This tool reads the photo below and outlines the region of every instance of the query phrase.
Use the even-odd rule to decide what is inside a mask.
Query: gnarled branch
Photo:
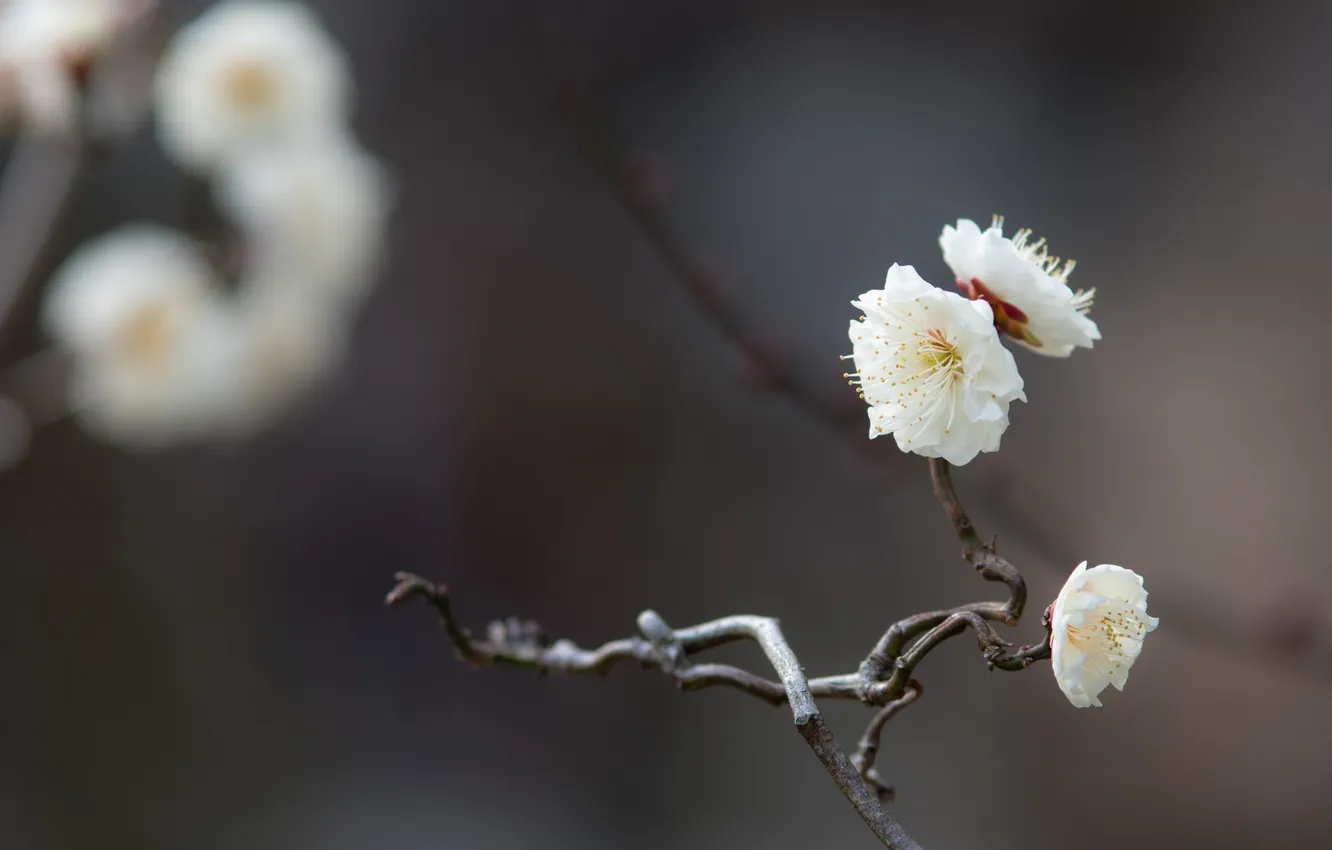
[[[675,630],[655,611],[642,611],[637,620],[639,635],[608,642],[594,649],[584,649],[567,640],[550,641],[535,622],[512,618],[490,624],[483,639],[475,638],[455,617],[448,589],[412,574],[400,573],[385,602],[392,605],[417,596],[434,607],[459,658],[474,665],[505,664],[567,674],[605,673],[620,662],[633,661],[671,676],[683,691],[725,685],[774,705],[789,704],[798,730],[836,784],[884,846],[904,850],[918,846],[883,807],[894,793],[881,779],[875,766],[882,731],[887,721],[918,698],[923,689],[912,673],[934,647],[971,628],[989,669],[1020,670],[1049,655],[1048,640],[1016,649],[995,632],[992,620],[1015,626],[1025,608],[1026,590],[1021,574],[980,538],[958,499],[945,461],[931,461],[934,490],[963,545],[963,556],[988,580],[1002,582],[1009,590],[1008,600],[982,602],[913,615],[891,625],[854,673],[808,679],[774,618],[749,615],[730,616]],[[879,708],[850,758],[840,747],[814,702],[821,697],[856,700]],[[778,676],[777,682],[728,664],[695,664],[690,655],[742,639],[758,643]]]
[[[883,728],[889,720],[902,710],[917,700],[923,693],[923,688],[919,682],[913,679],[908,684],[905,693],[899,698],[888,703],[877,712],[867,727],[858,745],[856,754],[852,757],[852,761],[865,779],[876,791],[883,802],[889,802],[896,796],[894,787],[884,782],[875,764],[880,746],[880,740]]]
[[[548,643],[535,623],[513,619],[491,624],[485,640],[477,640],[455,620],[448,590],[412,574],[401,573],[385,601],[392,606],[412,597],[422,598],[436,610],[460,658],[473,664],[506,663],[563,673],[604,673],[619,661],[634,660],[673,676],[684,690],[692,690],[712,685],[726,684],[773,704],[789,703],[797,730],[857,812],[884,845],[895,850],[919,850],[919,846],[885,810],[881,796],[869,783],[859,767],[838,745],[815,703],[815,691],[831,697],[856,698],[855,677],[831,677],[810,683],[775,619],[750,615],[729,616],[679,630],[671,629],[657,613],[648,610],[639,615],[638,624],[643,636],[611,641],[594,650],[585,650],[566,640]],[[757,642],[781,681],[772,682],[741,669],[722,664],[691,665],[687,654],[745,638]]]

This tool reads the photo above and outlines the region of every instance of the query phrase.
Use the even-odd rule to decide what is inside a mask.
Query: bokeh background
[[[921,461],[860,433],[832,434],[750,379],[747,361],[698,311],[584,143],[589,104],[636,163],[660,214],[714,270],[714,281],[808,379],[836,390],[851,298],[876,285],[894,260],[947,281],[935,240],[944,222],[1001,213],[1078,259],[1077,283],[1097,287],[1103,342],[1063,363],[1018,354],[1031,402],[1016,406],[1003,450],[960,471],[956,483],[978,522],[1027,573],[1034,603],[1015,639],[1036,640],[1038,613],[1080,559],[1125,564],[1146,575],[1161,625],[1125,691],[1100,710],[1072,710],[1044,669],[988,675],[969,640],[950,643],[921,668],[928,694],[888,728],[880,765],[900,789],[893,811],[925,847],[1044,848],[1322,846],[1331,841],[1332,576],[1327,563],[1328,204],[1332,194],[1332,5],[1324,3],[644,0],[564,2],[314,1],[356,66],[359,136],[392,165],[400,191],[387,270],[357,329],[354,357],[332,386],[281,428],[241,447],[135,455],[97,443],[68,422],[44,430],[26,461],[0,478],[0,845],[13,850],[505,850],[509,848],[867,848],[877,846],[792,730],[789,715],[726,690],[680,695],[662,676],[623,668],[601,682],[462,666],[426,610],[381,607],[397,569],[448,581],[473,626],[510,613],[538,618],[551,633],[591,643],[628,634],[644,606],[681,625],[736,611],[776,615],[811,673],[849,671],[890,621],[912,612],[996,595],[962,563]],[[134,217],[179,215],[185,188],[145,131],[86,178],[57,248]],[[846,745],[860,734],[866,709],[826,705]],[[2,352],[15,359],[38,340],[32,321]],[[166,3],[168,16],[184,21],[206,3]],[[723,656],[763,667],[752,646]]]

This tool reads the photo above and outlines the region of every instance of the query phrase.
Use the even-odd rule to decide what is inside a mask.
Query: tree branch
[[[880,746],[880,740],[883,728],[889,720],[902,710],[917,700],[923,693],[923,688],[919,682],[913,679],[909,682],[905,693],[899,698],[890,702],[878,711],[867,727],[858,745],[856,754],[852,758],[853,763],[865,779],[876,791],[882,801],[889,802],[895,798],[895,788],[883,781],[875,764]]]
[[[775,619],[750,615],[729,616],[680,630],[671,629],[657,613],[645,610],[637,621],[643,636],[611,641],[594,650],[584,650],[565,640],[548,643],[535,623],[513,619],[491,624],[485,640],[476,640],[455,619],[448,590],[417,576],[401,572],[385,603],[394,605],[412,597],[422,598],[435,609],[460,658],[473,664],[506,663],[563,673],[605,673],[618,662],[632,660],[672,675],[685,691],[715,685],[728,685],[775,705],[789,704],[797,730],[841,791],[885,847],[895,850],[919,850],[919,846],[885,810],[879,794],[871,787],[859,767],[843,752],[816,706],[815,693],[842,698],[857,698],[854,677],[830,677],[810,683]],[[690,665],[687,654],[746,638],[757,642],[780,679],[779,684],[726,664]]]
[[[730,616],[682,629],[672,629],[659,614],[647,609],[637,619],[640,636],[611,641],[589,651],[567,640],[550,641],[535,622],[513,618],[492,623],[480,641],[456,620],[447,588],[408,573],[399,573],[385,603],[394,605],[416,596],[433,606],[459,658],[475,666],[500,663],[559,673],[606,673],[619,662],[630,661],[661,670],[686,691],[725,685],[774,705],[789,704],[797,729],[843,794],[886,848],[919,848],[883,807],[893,790],[881,781],[874,765],[884,724],[921,695],[922,687],[911,675],[929,652],[948,639],[971,627],[989,669],[1020,670],[1049,655],[1049,641],[1013,650],[995,631],[990,621],[1017,624],[1026,599],[1025,585],[1017,569],[994,553],[993,544],[984,544],[963,509],[944,462],[931,462],[934,489],[963,545],[963,555],[987,580],[1000,581],[1010,589],[1008,601],[984,602],[919,614],[898,621],[885,632],[855,673],[808,679],[774,618],[749,615]],[[847,757],[817,709],[816,697],[852,699],[880,708],[861,739],[855,757]],[[776,682],[726,664],[694,664],[689,656],[739,639],[757,642],[780,679]]]
[[[485,640],[477,639],[454,618],[449,590],[416,575],[401,573],[394,577],[398,583],[386,598],[386,603],[394,606],[413,596],[425,600],[437,613],[459,658],[475,666],[498,664],[536,669],[546,673],[579,674],[605,674],[618,663],[631,661],[647,668],[655,667],[675,679],[681,690],[694,691],[717,685],[729,686],[776,706],[788,702],[788,690],[782,682],[765,679],[740,668],[723,664],[693,664],[687,656],[730,642],[754,638],[754,621],[767,618],[729,617],[678,630],[671,630],[655,612],[645,610],[638,619],[643,636],[614,640],[593,649],[585,649],[568,640],[549,641],[536,623],[515,618],[490,623]],[[857,675],[824,677],[806,683],[812,696],[842,699],[859,699]]]
[[[648,157],[628,158],[623,153],[624,148],[602,110],[596,108],[592,97],[581,86],[566,85],[561,89],[572,123],[590,159],[603,174],[640,231],[705,318],[746,357],[760,383],[784,397],[809,416],[835,431],[842,432],[865,420],[864,407],[846,392],[831,392],[842,388],[834,382],[810,382],[792,368],[790,360],[770,332],[756,328],[734,300],[728,297],[725,283],[711,266],[692,251],[690,246],[664,213],[665,195],[650,185],[664,181],[658,164]]]
[[[986,580],[1000,582],[1008,586],[1010,595],[1004,616],[995,618],[1014,626],[1025,608],[1027,593],[1024,577],[1011,563],[997,555],[995,540],[984,542],[959,500],[952,483],[950,463],[940,458],[930,458],[929,463],[934,494],[946,513],[963,548],[963,556]]]

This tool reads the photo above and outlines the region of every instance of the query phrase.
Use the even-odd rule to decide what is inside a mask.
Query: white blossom
[[[244,341],[236,312],[220,290],[210,267],[189,239],[174,231],[150,225],[128,226],[84,245],[56,272],[44,309],[44,320],[50,334],[74,355],[69,397],[72,410],[89,429],[112,441],[129,445],[160,445],[209,437],[233,429],[237,415],[235,401],[243,391]]]
[[[197,302],[188,310],[173,315],[153,353],[127,348],[102,357],[76,360],[71,380],[70,407],[87,430],[122,446],[155,448],[236,436],[249,423],[239,402],[244,400],[245,359],[244,338],[230,304],[216,294]]]
[[[81,354],[96,356],[122,346],[150,348],[152,324],[141,311],[150,306],[165,314],[189,310],[194,303],[206,297],[219,282],[196,242],[178,231],[153,224],[128,224],[83,244],[67,258],[54,275],[43,307],[45,327],[57,342]]]
[[[1032,350],[1048,356],[1068,357],[1075,347],[1090,347],[1102,336],[1097,326],[1087,315],[1094,298],[1095,289],[1073,292],[1067,281],[1076,264],[1071,260],[1065,263],[1050,255],[1044,239],[1032,241],[1030,230],[1020,230],[1010,239],[1002,235],[1002,217],[995,217],[991,227],[982,232],[972,220],[959,220],[956,227],[945,226],[939,240],[946,261],[956,277],[958,286],[971,298],[985,300],[994,310],[996,328]]]
[[[956,465],[968,463],[979,452],[996,451],[1007,425],[1010,402],[1024,399],[1023,382],[1010,352],[1000,344],[989,305],[941,290],[925,282],[911,266],[894,265],[888,272],[884,289],[867,292],[852,303],[865,313],[861,320],[851,322],[849,331],[857,373],[850,377],[869,406],[870,438],[892,432],[901,450],[929,457],[941,457]]]
[[[299,288],[312,298],[335,306],[356,303],[372,284],[382,250],[391,197],[388,182],[378,161],[344,136],[332,136],[304,144],[269,147],[242,157],[225,171],[218,186],[219,205],[246,236],[248,262],[247,273],[257,287]]]
[[[1120,566],[1104,564],[1088,569],[1085,560],[1072,573],[1051,607],[1052,668],[1059,686],[1075,707],[1102,706],[1098,696],[1108,684],[1122,691],[1130,669],[1140,654],[1145,635],[1157,627],[1159,619],[1147,615],[1147,594],[1141,575]]]
[[[340,47],[330,38],[312,12],[298,3],[234,0],[216,5],[181,30],[171,42],[158,69],[155,90],[160,140],[167,153],[185,167],[203,171],[210,169],[253,147],[335,132],[345,122],[350,100],[349,65]]]
[[[141,0],[10,0],[0,4],[0,74],[5,112],[18,118],[27,130],[40,134],[67,133],[74,129],[78,116],[80,79],[115,37],[140,9]]]
[[[242,298],[239,307],[245,337],[244,374],[244,397],[236,400],[238,413],[244,417],[243,429],[252,430],[269,425],[317,389],[341,363],[346,351],[349,321],[343,311],[327,309],[326,305],[300,297],[300,293],[283,290],[251,288]]]

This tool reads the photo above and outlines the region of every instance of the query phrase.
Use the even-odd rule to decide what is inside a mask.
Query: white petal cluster
[[[1000,344],[989,305],[936,288],[923,280],[912,266],[892,265],[883,289],[867,292],[852,302],[865,316],[849,325],[856,373],[850,376],[869,407],[870,437],[892,433],[900,449],[929,457],[940,457],[955,465],[966,464],[980,452],[996,451],[1007,425],[1010,402],[1025,399],[1022,380],[1011,353]]]
[[[1092,305],[1095,290],[1073,292],[1067,281],[1076,264],[1071,260],[1065,263],[1050,255],[1043,239],[1033,241],[1029,230],[1019,230],[1011,239],[1002,235],[1002,218],[996,217],[990,227],[983,231],[972,220],[958,220],[956,227],[946,225],[939,240],[946,262],[956,277],[958,286],[972,298],[984,300],[992,306],[997,329],[1029,349],[1053,357],[1068,357],[1076,347],[1090,347],[1102,337],[1096,324],[1086,315]]]
[[[1126,683],[1130,669],[1140,654],[1146,634],[1157,628],[1160,619],[1147,615],[1147,593],[1140,575],[1123,567],[1105,564],[1088,569],[1085,560],[1073,571],[1050,610],[1052,666],[1058,685],[1075,707],[1102,706],[1098,696],[1109,684],[1122,691]]]
[[[165,151],[182,166],[202,173],[226,165],[257,147],[298,143],[305,139],[339,133],[346,120],[351,97],[350,69],[341,48],[329,37],[311,11],[299,3],[256,0],[233,0],[214,6],[177,33],[160,64],[155,87],[159,139]]]
[[[70,407],[89,429],[117,443],[150,446],[201,437],[226,425],[233,415],[232,403],[240,381],[243,349],[237,320],[199,248],[183,234],[150,225],[132,225],[85,244],[66,261],[53,280],[44,311],[45,327],[74,354]]]
[[[0,108],[7,119],[16,119],[27,131],[40,134],[65,134],[73,131],[78,119],[81,86],[93,63],[103,54],[117,35],[147,6],[146,0],[10,0],[0,4]]]
[[[240,160],[222,176],[218,185],[218,203],[245,236],[257,285],[303,288],[310,299],[356,304],[374,280],[392,196],[382,165],[347,136],[330,136],[309,144],[266,148]]]
[[[245,431],[252,431],[283,415],[317,389],[342,361],[346,353],[348,338],[346,319],[341,315],[330,315],[304,299],[279,289],[252,288],[237,303],[245,333],[245,359],[243,364],[246,374],[244,397],[238,408],[244,412],[241,423]]]
[[[393,196],[382,165],[358,145],[346,123],[350,86],[343,56],[309,11],[295,3],[236,1],[216,5],[177,34],[158,73],[156,105],[162,144],[174,160],[211,178],[218,207],[244,245],[239,280],[225,284],[197,246],[182,234],[149,226],[125,227],[84,246],[66,261],[48,295],[45,323],[54,339],[75,356],[72,404],[89,428],[115,443],[160,445],[242,436],[268,425],[319,386],[342,358],[357,309],[375,281]]]

